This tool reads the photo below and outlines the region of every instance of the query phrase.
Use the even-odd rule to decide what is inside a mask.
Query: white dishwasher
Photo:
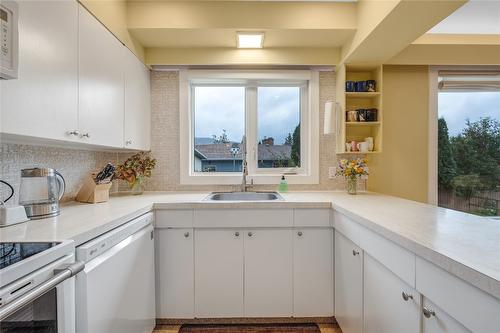
[[[154,257],[153,213],[147,213],[111,231],[76,248],[76,259],[85,262],[85,269],[76,277],[76,333],[150,333],[155,327],[155,290]]]

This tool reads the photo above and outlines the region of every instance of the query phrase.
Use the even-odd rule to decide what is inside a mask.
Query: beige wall
[[[428,137],[429,109],[429,79],[428,66],[385,66],[383,73],[383,153],[370,156],[369,161],[371,169],[371,175],[367,185],[369,190],[423,202],[427,202],[428,184]]]
[[[156,169],[151,180],[147,184],[147,190],[224,190],[233,189],[233,186],[189,186],[180,184],[179,133],[179,79],[178,72],[169,72],[153,71],[151,78],[152,100],[152,154],[158,160]],[[326,190],[345,189],[344,181],[340,179],[328,179],[328,167],[337,165],[337,156],[335,152],[335,136],[319,133],[320,141],[320,185],[290,185],[290,190]],[[335,74],[331,72],[320,72],[320,129],[323,129],[324,104],[328,100],[335,99]],[[259,186],[258,189],[277,189],[277,185],[270,186]],[[363,187],[364,183],[359,185]]]

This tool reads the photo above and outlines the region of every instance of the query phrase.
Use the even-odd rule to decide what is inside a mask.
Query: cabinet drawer
[[[364,227],[361,227],[360,240],[360,246],[371,256],[385,266],[405,282],[412,287],[415,287],[415,254],[407,250]]]
[[[360,245],[360,231],[361,227],[360,225],[344,215],[338,212],[334,211],[333,216],[333,225],[336,231],[340,232],[343,235],[357,245]]]
[[[294,227],[330,227],[330,219],[331,209],[294,209]]]
[[[247,228],[286,227],[293,227],[293,213],[292,209],[196,209],[194,212],[194,227],[199,228]]]
[[[155,214],[155,228],[191,228],[193,225],[193,210],[156,210]]]
[[[416,289],[425,296],[433,301],[436,305],[470,330],[474,332],[498,332],[500,325],[500,300],[492,296],[469,284],[455,276],[421,258],[416,258]]]

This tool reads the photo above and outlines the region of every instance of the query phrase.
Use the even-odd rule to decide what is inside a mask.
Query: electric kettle
[[[65,191],[65,181],[62,175],[52,168],[31,168],[21,170],[21,179],[19,197],[19,204],[24,206],[27,216],[32,219],[37,219],[56,216],[60,214],[59,202]]]

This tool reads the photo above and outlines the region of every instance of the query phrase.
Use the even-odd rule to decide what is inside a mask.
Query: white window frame
[[[319,72],[315,70],[272,70],[258,71],[250,70],[246,71],[230,70],[193,70],[181,69],[179,74],[180,88],[179,100],[180,122],[180,183],[188,185],[207,185],[240,184],[242,177],[241,173],[227,172],[211,173],[195,172],[193,167],[194,125],[194,109],[192,97],[192,84],[218,84],[245,84],[246,88],[246,100],[245,127],[247,143],[248,181],[253,180],[255,184],[278,184],[282,174],[286,174],[288,184],[319,184]],[[285,85],[295,83],[307,83],[307,89],[301,88],[301,166],[297,168],[257,168],[257,105],[253,105],[257,102],[256,94],[258,85]]]
[[[428,147],[428,188],[427,203],[438,206],[438,122],[439,111],[438,109],[439,89],[438,84],[440,71],[482,71],[487,70],[498,71],[500,70],[500,66],[463,66],[444,65],[440,66],[429,66],[429,127],[428,134],[429,138]]]

